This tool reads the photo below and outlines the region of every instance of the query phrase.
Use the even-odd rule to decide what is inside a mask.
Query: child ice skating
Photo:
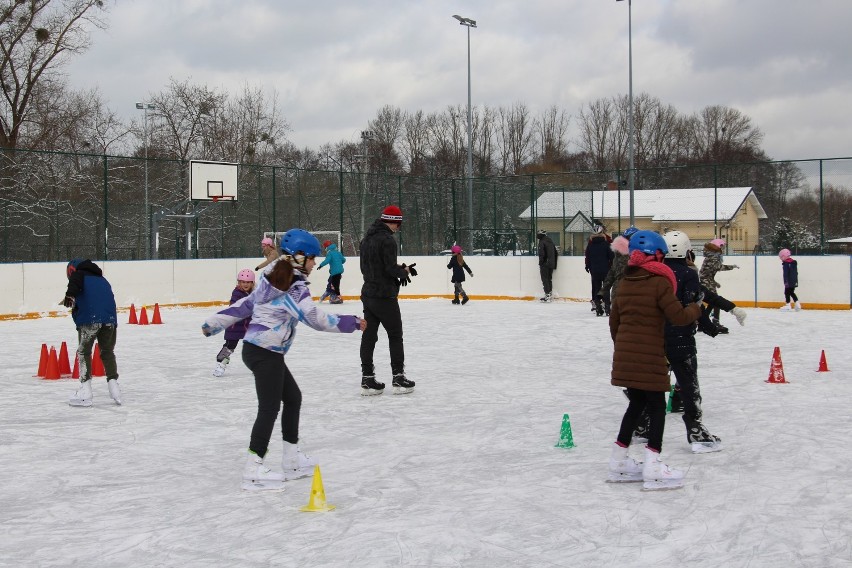
[[[782,262],[782,269],[784,285],[785,304],[781,309],[787,311],[791,310],[800,311],[802,306],[794,290],[798,285],[798,278],[797,261],[793,258],[790,250],[785,248],[779,251],[779,257]]]
[[[644,488],[649,490],[677,488],[683,486],[683,472],[669,467],[660,460],[666,413],[665,394],[670,388],[665,352],[664,325],[667,320],[675,325],[688,325],[698,319],[701,313],[700,304],[694,303],[684,307],[675,295],[676,281],[674,272],[662,262],[668,248],[663,238],[652,231],[637,231],[630,240],[628,265],[616,296],[613,300],[609,324],[614,346],[611,384],[625,388],[629,400],[609,462],[609,480],[614,482],[629,481],[643,481]],[[641,414],[646,408],[650,418],[650,426],[644,454],[644,463],[638,462],[627,454],[634,432]]]
[[[322,263],[316,269],[321,270],[324,266],[329,265],[329,276],[327,289],[320,299],[321,302],[330,297],[330,304],[339,304],[343,303],[340,290],[340,285],[344,269],[343,265],[346,261],[344,255],[338,250],[337,246],[329,241],[323,244],[326,248],[326,256]]]
[[[470,300],[462,285],[465,280],[465,270],[473,278],[473,274],[471,269],[464,259],[461,247],[458,244],[451,247],[452,256],[446,268],[453,270],[451,280],[454,285],[454,298],[451,303],[457,305],[464,305]],[[462,298],[460,303],[459,297]]]
[[[337,333],[351,333],[365,328],[365,322],[357,316],[325,314],[313,301],[305,280],[315,265],[315,256],[320,253],[319,243],[313,235],[301,229],[290,229],[281,240],[282,255],[260,279],[257,287],[251,294],[207,319],[202,326],[204,336],[213,335],[242,320],[252,317],[243,341],[242,359],[254,375],[258,406],[242,478],[242,488],[248,490],[283,490],[285,481],[310,475],[317,462],[302,452],[298,444],[302,394],[284,359],[294,340],[297,326],[301,321],[316,330]],[[282,402],[281,425],[283,444],[282,473],[272,471],[263,463]]]
[[[723,239],[717,238],[710,241],[704,245],[704,258],[699,273],[700,283],[707,290],[715,294],[721,286],[715,279],[716,274],[720,271],[726,271],[740,268],[736,264],[729,265],[723,264],[722,247],[726,246]],[[719,329],[719,333],[728,334],[728,328],[719,323],[720,308],[718,306],[713,308],[713,321]]]
[[[225,342],[223,346],[216,357],[217,363],[212,373],[214,377],[219,377],[223,376],[230,361],[230,357],[233,353],[239,341],[244,337],[250,322],[250,317],[230,325],[224,332]],[[238,272],[237,277],[237,284],[232,292],[229,304],[231,305],[243,298],[249,295],[254,288],[255,282],[255,276],[254,272],[248,269],[243,269]]]
[[[112,288],[99,267],[90,260],[77,258],[70,261],[66,268],[68,284],[64,299],[61,304],[72,309],[72,317],[78,332],[78,347],[77,352],[80,368],[80,386],[69,401],[69,405],[80,407],[92,407],[93,397],[91,375],[91,358],[94,342],[97,340],[101,357],[106,374],[108,390],[113,401],[118,405],[122,404],[121,392],[117,380],[119,376],[114,351],[117,335],[117,320],[116,305]]]
[[[261,243],[263,256],[266,259],[258,265],[255,269],[257,271],[264,269],[278,258],[279,254],[275,247],[273,239],[267,237],[262,239]]]

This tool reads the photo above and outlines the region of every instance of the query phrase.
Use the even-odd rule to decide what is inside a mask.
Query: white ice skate
[[[607,482],[615,483],[624,482],[638,482],[643,481],[643,464],[628,456],[629,447],[621,447],[616,442],[613,447],[611,456],[609,460],[609,469]]]
[[[93,398],[91,380],[82,382],[77,390],[69,400],[69,405],[79,407],[91,407],[93,403]]]
[[[114,401],[116,405],[122,405],[121,392],[120,388],[118,384],[117,379],[113,379],[107,381],[109,392],[111,397]]]
[[[800,311],[802,310],[802,306],[800,302],[801,301],[796,301],[794,305],[794,310],[796,311]]]
[[[250,451],[244,468],[241,489],[248,491],[282,491],[285,489],[284,484],[284,475],[272,471],[264,465],[263,458],[251,452]]]
[[[786,311],[784,312],[792,311],[790,304],[784,304],[784,305],[780,307],[780,311]]]
[[[646,447],[645,450],[645,461],[643,467],[643,490],[649,491],[656,490],[665,490],[682,488],[684,475],[683,471],[671,468],[661,461],[658,453]]]
[[[747,316],[747,312],[741,308],[735,307],[731,310],[731,314],[735,316],[738,323],[742,326],[744,326],[744,322]]]
[[[717,439],[713,441],[709,441],[691,442],[691,448],[692,452],[697,454],[700,453],[709,453],[721,451],[723,449],[721,440]]]
[[[297,444],[292,444],[285,441],[283,443],[282,471],[283,479],[286,481],[312,476],[318,461],[303,453]]]
[[[228,363],[228,358],[222,361],[217,363],[212,372],[213,377],[222,377],[226,370]]]

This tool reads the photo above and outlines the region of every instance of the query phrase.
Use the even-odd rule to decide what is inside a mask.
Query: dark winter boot
[[[404,373],[397,373],[393,375],[393,381],[392,383],[394,391],[394,394],[406,394],[412,392],[415,385],[415,381],[411,381],[406,378]]]
[[[718,319],[714,319],[712,320],[719,334],[727,334],[729,333],[729,329],[725,326],[720,323]]]
[[[363,396],[381,395],[386,384],[379,382],[377,382],[374,374],[370,375],[366,374],[362,376],[361,394]]]
[[[459,299],[457,298],[453,300],[452,301],[451,303],[455,305],[459,305],[460,303]]]

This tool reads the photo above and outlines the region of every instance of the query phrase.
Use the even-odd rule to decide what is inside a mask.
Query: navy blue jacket
[[[610,247],[610,242],[609,238],[602,234],[597,234],[590,238],[585,251],[585,266],[593,277],[604,279],[605,278],[611,266],[614,257],[614,253]]]
[[[714,336],[718,333],[705,311],[697,322],[684,326],[675,326],[667,322],[665,326],[665,336],[666,356],[671,361],[679,361],[697,354],[695,335],[697,329]],[[697,270],[687,265],[686,259],[667,259],[663,261],[674,273],[677,283],[676,295],[684,306],[694,303],[701,291],[701,287]]]
[[[798,280],[797,261],[793,259],[789,259],[788,261],[782,261],[782,266],[784,285],[787,288],[794,288],[798,286]]]
[[[103,276],[102,270],[90,260],[74,259],[68,265],[68,277],[69,281],[66,295],[75,298],[75,302],[72,312],[72,317],[77,327],[92,324],[106,324],[117,325],[116,305],[113,292],[110,284]]]
[[[446,268],[454,270],[450,281],[453,283],[464,282],[466,278],[464,273],[465,269],[472,277],[472,272],[466,260],[463,266],[459,264],[458,255],[453,254]]]

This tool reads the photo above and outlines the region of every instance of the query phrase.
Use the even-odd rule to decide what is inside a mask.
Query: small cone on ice
[[[826,351],[822,350],[819,365],[817,372],[829,372],[826,359],[825,352]]]
[[[71,374],[71,378],[74,379],[79,379],[79,356],[75,354],[75,360],[73,370]]]
[[[101,358],[99,346],[97,343],[95,346],[93,355],[91,361],[91,377],[101,377],[106,375],[103,363]]]
[[[59,365],[59,371],[61,376],[66,378],[70,377],[72,372],[71,370],[69,356],[66,342],[63,341],[60,348],[58,361]]]
[[[555,447],[568,449],[575,447],[570,421],[570,418],[568,414],[564,414],[560,433],[560,437]]]
[[[308,504],[300,509],[302,512],[321,512],[333,510],[336,506],[327,504],[319,466],[317,464],[314,469],[313,480],[311,489],[311,493]]]
[[[769,377],[766,382],[769,383],[787,383],[784,373],[782,361],[781,362],[780,348],[776,346],[773,355],[770,370]]]
[[[672,412],[673,397],[674,395],[675,389],[675,385],[671,385],[671,389],[670,390],[666,408],[666,413],[668,414]]]
[[[149,322],[147,313],[146,309],[143,305],[140,312],[139,321],[139,325],[149,325]]]
[[[155,303],[151,324],[161,324],[164,322],[162,322],[158,303]]]
[[[60,374],[58,358],[55,348],[51,346],[49,353],[46,371],[45,372],[44,379],[51,380],[56,380],[60,378]]]
[[[129,315],[128,325],[129,324],[138,324],[137,313],[136,315],[135,305],[131,304]]]
[[[43,343],[41,349],[40,358],[37,373],[34,377],[44,378],[47,366],[48,358],[48,352],[47,345]]]

